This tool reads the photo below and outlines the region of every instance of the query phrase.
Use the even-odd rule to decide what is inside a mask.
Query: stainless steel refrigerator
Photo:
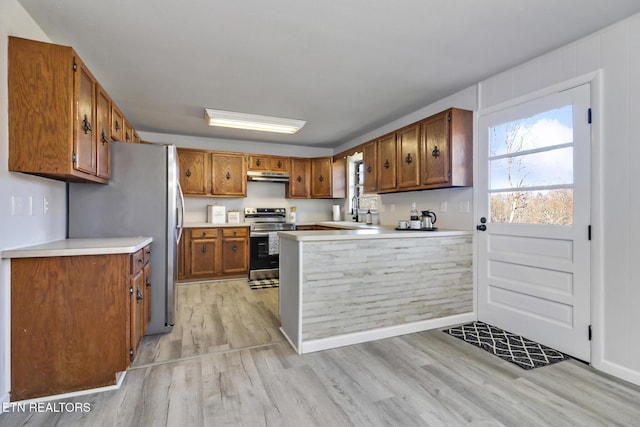
[[[152,284],[151,320],[146,334],[152,334],[169,332],[174,324],[176,307],[175,288],[177,276],[177,244],[181,236],[184,214],[184,201],[179,185],[176,147],[171,145],[141,144],[113,142],[111,146],[111,177],[108,185],[79,183],[69,183],[68,188],[68,238],[147,236],[153,237],[151,260]]]

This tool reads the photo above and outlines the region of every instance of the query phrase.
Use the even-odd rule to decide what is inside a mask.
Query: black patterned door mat
[[[251,280],[247,283],[249,283],[251,289],[257,289],[278,288],[279,286],[279,279],[261,279],[259,280]]]
[[[445,332],[468,343],[481,348],[501,358],[517,365],[526,370],[549,365],[569,359],[568,356],[556,350],[482,322],[474,322],[445,330]]]

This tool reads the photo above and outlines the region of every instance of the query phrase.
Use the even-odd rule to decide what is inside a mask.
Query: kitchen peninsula
[[[369,229],[300,231],[280,232],[280,269],[279,308],[282,331],[296,351],[300,354],[436,328],[474,320],[473,305],[472,253],[473,232],[469,231],[398,231],[390,227],[374,227]]]

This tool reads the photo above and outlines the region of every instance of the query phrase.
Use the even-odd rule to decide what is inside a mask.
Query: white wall
[[[479,110],[488,109],[540,90],[585,76],[597,75],[592,98],[595,119],[592,129],[592,208],[591,213],[593,230],[592,251],[592,318],[594,333],[592,352],[592,364],[597,368],[635,383],[640,384],[640,314],[640,225],[637,218],[640,211],[640,192],[637,185],[640,180],[640,170],[637,166],[640,154],[640,13],[599,32],[479,83]]]
[[[7,54],[8,35],[12,35],[45,41],[49,41],[47,36],[15,0],[1,0],[0,5],[0,81],[2,85],[0,92],[0,250],[64,238],[66,233],[66,192],[64,183],[25,175],[8,171],[8,110],[7,87]],[[8,401],[10,386],[9,375],[10,341],[10,261],[1,261],[0,266],[0,403]],[[24,202],[32,202],[32,215],[12,216],[12,197],[22,198]],[[49,214],[43,215],[43,201],[45,196],[49,202]]]
[[[640,223],[637,218],[640,207],[640,191],[636,185],[640,180],[640,169],[635,164],[640,156],[640,13],[582,39],[478,83],[478,97],[469,92],[477,87],[470,88],[338,147],[335,152],[342,151],[451,106],[481,111],[526,98],[552,87],[560,87],[587,78],[595,78],[592,105],[595,121],[592,127],[592,223],[593,229],[592,252],[592,318],[594,334],[592,349],[592,363],[594,367],[640,385],[640,335],[637,330],[640,319]],[[382,223],[392,223],[408,210],[411,202],[439,211],[439,201],[446,201],[455,213],[441,213],[438,225],[467,229],[474,226],[474,217],[457,212],[460,204],[473,196],[464,189],[445,190],[402,193],[380,196],[386,210],[381,215]],[[395,204],[394,216],[390,211],[391,204]]]

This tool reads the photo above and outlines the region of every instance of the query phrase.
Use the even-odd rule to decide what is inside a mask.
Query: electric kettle
[[[436,216],[435,212],[429,210],[425,210],[423,211],[422,212],[422,228],[425,229],[429,229],[433,228],[435,223],[436,223]]]

